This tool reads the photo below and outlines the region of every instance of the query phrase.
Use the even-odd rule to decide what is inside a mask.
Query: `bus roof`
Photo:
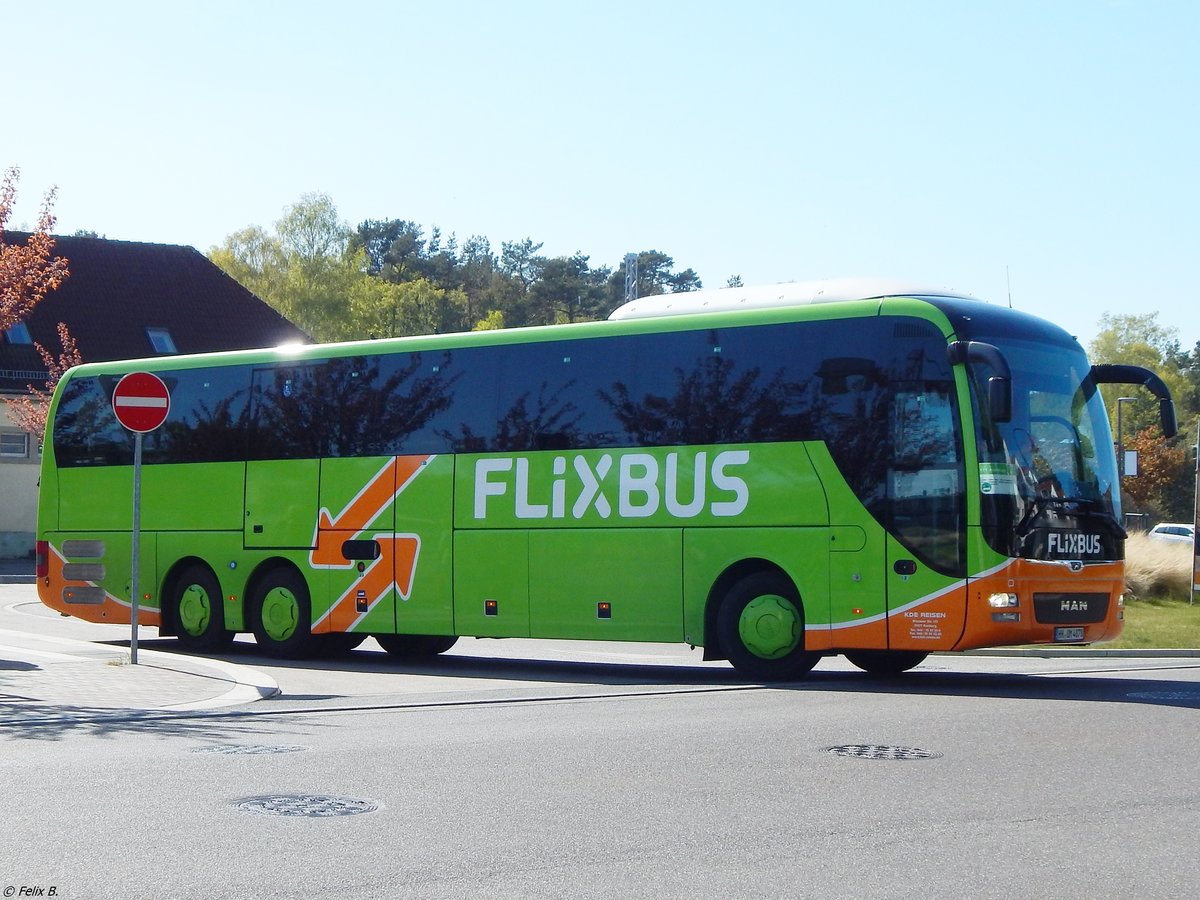
[[[977,299],[950,289],[880,278],[857,277],[706,290],[672,293],[643,297],[628,302],[618,308],[609,316],[610,321],[749,309],[762,309],[842,301],[876,299],[895,296],[950,297],[971,300]]]

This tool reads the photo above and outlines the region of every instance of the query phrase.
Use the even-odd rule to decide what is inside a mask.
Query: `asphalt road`
[[[240,645],[226,659],[272,672],[283,695],[221,713],[46,720],[0,730],[0,893],[40,888],[68,898],[361,897],[1190,897],[1200,881],[1200,746],[1200,666],[1193,660],[936,657],[897,682],[872,679],[837,661],[826,661],[803,683],[773,687],[746,684],[723,664],[703,664],[684,647],[468,641],[434,665],[401,665],[368,647],[340,661],[278,666]],[[46,626],[76,631],[82,623],[47,619]],[[146,647],[168,648],[147,632]]]

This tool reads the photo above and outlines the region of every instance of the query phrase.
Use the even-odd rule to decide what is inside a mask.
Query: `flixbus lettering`
[[[1075,532],[1051,532],[1048,536],[1047,550],[1053,556],[1075,555],[1080,556],[1090,556],[1099,555],[1102,551],[1101,535],[1097,534],[1087,534]]]
[[[603,520],[615,515],[620,519],[648,518],[664,508],[675,518],[692,519],[706,512],[716,517],[736,517],[745,511],[749,502],[749,487],[744,479],[728,470],[750,463],[749,450],[728,450],[713,454],[710,466],[708,451],[695,452],[689,472],[680,452],[668,452],[663,461],[647,452],[602,455],[592,463],[583,455],[557,456],[552,460],[550,485],[535,483],[531,490],[530,459],[521,457],[495,457],[476,460],[474,482],[474,519],[487,519],[490,499],[509,498],[510,508],[517,519],[581,519],[592,509]],[[533,497],[549,501],[537,503]]]

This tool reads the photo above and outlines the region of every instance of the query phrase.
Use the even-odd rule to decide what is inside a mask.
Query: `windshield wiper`
[[[1118,533],[1121,539],[1127,538],[1127,532],[1113,514],[1098,500],[1080,497],[1067,497],[1040,495],[1030,499],[1027,509],[1015,529],[1016,534],[1023,539],[1032,531],[1034,521],[1050,509],[1063,510],[1097,517],[1104,521]]]

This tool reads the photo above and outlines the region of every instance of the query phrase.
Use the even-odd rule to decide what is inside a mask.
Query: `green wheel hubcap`
[[[802,617],[796,606],[788,599],[779,595],[769,594],[754,598],[743,610],[739,620],[739,634],[743,644],[752,654],[764,659],[777,659],[787,655],[800,644],[802,635]]]
[[[274,641],[286,641],[296,630],[299,620],[299,605],[294,594],[286,588],[278,587],[271,590],[264,598],[262,606],[262,622],[265,633]]]
[[[178,611],[180,627],[189,635],[195,637],[202,635],[209,625],[213,612],[213,606],[212,601],[207,592],[201,585],[191,584],[186,587],[181,594]]]

